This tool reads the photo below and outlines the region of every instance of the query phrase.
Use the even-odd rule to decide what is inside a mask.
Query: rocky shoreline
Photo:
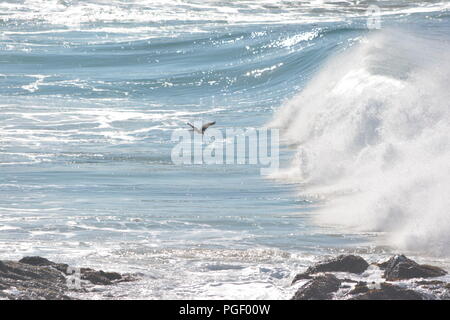
[[[293,283],[303,282],[291,300],[329,300],[333,299],[346,300],[450,300],[450,283],[439,279],[448,273],[439,267],[419,264],[403,255],[397,255],[382,263],[374,263],[370,264],[361,257],[352,255],[342,255],[335,258],[322,262],[310,267],[306,271],[295,276]],[[370,268],[382,272],[382,281],[364,281],[362,276]]]
[[[114,272],[107,272],[100,270],[96,270],[89,268],[73,268],[66,264],[52,262],[45,258],[35,256],[33,257],[25,257],[18,261],[5,261],[0,260],[0,299],[15,300],[72,300],[71,293],[82,292],[87,292],[92,287],[96,285],[112,285],[120,282],[131,281],[135,281],[134,277],[128,274],[121,274]]]
[[[382,263],[370,263],[361,257],[353,255],[341,255],[334,258],[320,262],[308,268],[294,277],[291,285],[299,287],[291,300],[437,300],[441,299],[450,300],[450,283],[445,270],[435,266],[419,264],[403,255],[397,255]],[[75,293],[89,293],[92,288],[98,285],[107,286],[137,280],[133,275],[86,268],[73,268],[66,264],[53,262],[45,258],[36,257],[25,257],[18,261],[12,261],[0,260],[0,299],[13,300],[73,300]],[[378,272],[381,276],[376,280],[369,275]]]

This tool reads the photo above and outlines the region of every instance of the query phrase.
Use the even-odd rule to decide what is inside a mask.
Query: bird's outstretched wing
[[[190,123],[187,123],[187,125],[189,125],[192,129],[194,131],[198,133],[202,133],[202,131],[201,131],[194,126]]]
[[[202,126],[202,132],[203,132],[208,128],[216,123],[214,120],[213,122],[211,122],[207,123]]]

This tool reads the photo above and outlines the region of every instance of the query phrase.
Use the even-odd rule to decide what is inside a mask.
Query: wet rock
[[[320,263],[319,263],[312,267],[308,268],[307,273],[311,274],[321,272],[347,272],[351,273],[360,274],[364,272],[368,268],[369,264],[361,257],[353,255],[341,255],[337,257]]]
[[[90,281],[92,283],[98,285],[109,285],[113,284],[114,281],[118,282],[119,280],[125,281],[121,274],[114,272],[105,272],[101,270],[99,271],[87,268],[81,268],[81,279]]]
[[[368,292],[370,290],[366,282],[359,282],[355,285],[354,289],[349,292],[349,294],[356,295],[354,294],[359,294]]]
[[[81,279],[89,281],[94,284],[99,285],[110,285],[114,283],[112,282],[130,281],[133,279],[129,276],[124,276],[118,273],[114,272],[106,272],[102,270],[96,270],[89,268],[80,268]],[[45,258],[37,256],[31,256],[29,257],[25,257],[19,261],[19,262],[37,266],[49,266],[54,268],[62,272],[67,275],[72,274],[74,272],[69,272],[67,264],[56,263],[49,260]],[[74,271],[73,267],[71,271]]]
[[[5,271],[6,271],[6,267],[7,268],[5,264],[1,261],[0,262],[0,272]]]
[[[450,300],[450,283],[449,283],[442,281],[434,280],[430,281],[422,280],[423,281],[418,281],[414,282],[417,288],[425,289],[426,291],[427,292],[434,296],[433,299],[446,300]]]
[[[384,274],[384,278],[389,281],[393,281],[405,279],[418,278],[440,277],[448,273],[446,271],[438,267],[427,265],[421,265],[403,255],[396,255],[387,261],[383,263],[379,264],[379,267],[385,270]]]
[[[413,290],[402,288],[402,287],[387,283],[381,283],[379,288],[375,289],[370,289],[363,293],[350,298],[350,300],[425,300],[428,298],[423,294]]]
[[[418,264],[402,255],[398,255],[378,265],[384,272],[384,276],[387,281],[393,281],[414,278],[420,278],[412,283],[408,282],[408,287],[388,282],[378,283],[361,281],[361,276],[353,278],[349,273],[360,274],[370,265],[361,257],[349,255],[342,255],[310,267],[303,273],[297,274],[292,283],[301,280],[308,280],[304,285],[300,287],[292,299],[304,300],[323,299],[379,300],[418,300],[441,299],[450,299],[450,284],[442,279],[425,279],[430,277],[443,276],[447,272],[437,267]],[[339,280],[333,272],[348,272],[348,276]],[[356,283],[352,289],[351,282]]]
[[[323,262],[320,262],[315,265],[310,267],[303,273],[297,274],[292,283],[302,279],[308,279],[312,278],[312,274],[323,272],[347,272],[351,273],[360,274],[364,272],[368,268],[369,264],[361,257],[353,255],[341,255],[337,257]]]
[[[300,273],[295,276],[292,282],[292,284],[293,284],[298,281],[301,280],[309,279],[313,279],[313,276],[309,274],[308,275],[305,271],[305,273]]]
[[[18,262],[10,261],[0,261],[0,298],[16,300],[37,300],[41,299],[48,300],[59,300],[72,299],[67,295],[72,289],[67,286],[68,265],[53,262],[45,258],[37,257],[25,257]],[[85,284],[89,283],[103,285],[110,285],[119,282],[136,280],[129,275],[124,275],[114,272],[99,271],[88,268],[80,268],[81,280],[86,280]]]
[[[53,264],[55,264],[54,263],[45,258],[37,256],[28,256],[23,258],[18,262],[31,265],[40,266],[49,266]]]
[[[445,288],[446,283],[442,281],[434,280],[430,281],[424,280],[415,282],[417,285],[426,286],[432,286],[430,287],[437,286],[444,286]]]
[[[67,264],[57,263],[51,261],[45,258],[37,256],[28,256],[23,258],[18,262],[30,265],[39,266],[49,266],[54,268],[66,274],[67,276],[67,270],[69,266]]]
[[[332,274],[327,274],[318,276],[308,282],[298,289],[292,300],[324,300],[332,298],[332,293],[337,291],[340,287],[341,281]]]
[[[2,261],[0,267],[0,283],[1,297],[16,300],[18,299],[23,300],[39,299],[54,300],[62,300],[71,299],[64,293],[67,289],[65,277],[59,271],[47,266],[35,266],[13,261]]]

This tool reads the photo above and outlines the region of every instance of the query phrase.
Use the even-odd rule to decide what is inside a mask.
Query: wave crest
[[[297,180],[305,183],[301,195],[305,197],[318,197],[326,199],[327,203],[319,210],[317,218],[321,223],[340,224],[360,230],[386,232],[389,244],[404,249],[423,250],[438,254],[450,254],[450,196],[450,137],[450,92],[448,88],[450,72],[449,44],[418,37],[399,30],[383,30],[369,36],[357,46],[330,61],[307,86],[303,91],[283,106],[272,121],[271,126],[284,128],[283,138],[290,144],[297,144],[298,151],[289,168],[279,172],[276,178]]]

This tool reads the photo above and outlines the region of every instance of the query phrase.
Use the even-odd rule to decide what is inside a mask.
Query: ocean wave
[[[130,33],[137,26],[125,26],[129,22],[147,24],[158,24],[158,29],[151,29],[159,33],[186,32],[186,24],[194,24],[201,29],[208,26],[219,24],[233,25],[237,24],[280,23],[305,23],[339,21],[346,18],[364,16],[369,5],[375,4],[381,8],[381,13],[388,15],[439,11],[449,7],[448,2],[444,1],[345,1],[339,0],[319,1],[315,0],[298,2],[294,1],[281,1],[275,0],[222,2],[214,0],[199,1],[195,0],[158,0],[149,2],[141,0],[128,1],[78,0],[17,0],[0,3],[0,9],[9,14],[0,20],[0,24],[14,21],[16,25],[33,24],[47,26],[64,26],[74,30],[101,23],[105,23],[105,28],[110,28],[109,23],[115,23],[119,22],[123,24],[118,30],[124,27],[128,27]]]
[[[317,220],[322,223],[341,225],[359,230],[387,232],[386,239],[390,245],[407,250],[425,251],[436,254],[449,254],[450,232],[449,199],[450,181],[450,137],[450,117],[448,84],[450,79],[449,45],[445,42],[427,39],[402,30],[386,29],[369,35],[358,45],[331,60],[308,84],[300,93],[285,104],[271,122],[271,126],[283,128],[283,137],[286,143],[296,145],[298,150],[290,166],[279,172],[274,178],[303,182],[300,197],[322,199],[325,203],[317,213]]]

